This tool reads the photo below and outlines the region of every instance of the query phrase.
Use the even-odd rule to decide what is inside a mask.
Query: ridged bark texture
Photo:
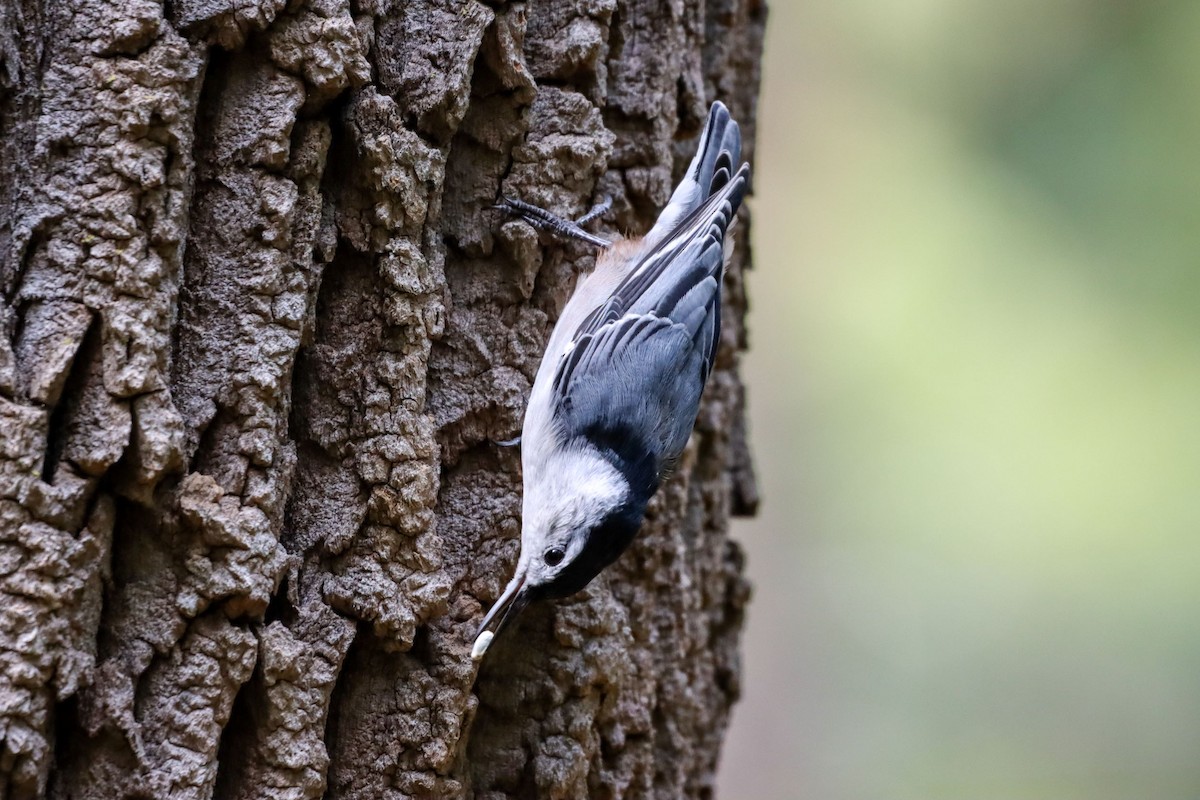
[[[571,215],[612,194],[609,233],[647,230],[693,149],[709,100],[722,98],[740,121],[751,157],[764,8],[754,0],[593,0],[491,4],[437,0],[0,0],[0,798],[710,797],[721,739],[739,682],[737,641],[748,590],[726,520],[754,508],[737,365],[744,342],[746,211],[728,277],[720,358],[682,467],[653,504],[644,531],[628,553],[580,596],[531,608],[476,669],[468,654],[478,621],[511,574],[519,545],[520,450],[495,443],[518,435],[526,397],[553,319],[593,255],[586,246],[553,242],[490,209],[499,191]]]

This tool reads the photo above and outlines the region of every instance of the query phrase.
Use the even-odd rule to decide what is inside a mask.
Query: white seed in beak
[[[485,630],[480,633],[475,641],[471,653],[472,661],[478,661],[482,658],[489,646],[494,636],[494,632]]]

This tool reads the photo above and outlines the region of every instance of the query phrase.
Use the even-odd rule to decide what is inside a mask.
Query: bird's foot
[[[585,230],[581,226],[605,213],[611,206],[611,198],[606,196],[602,201],[594,206],[591,210],[575,221],[567,220],[539,207],[519,200],[502,197],[494,207],[511,215],[518,217],[537,229],[568,238],[574,238],[605,249],[611,246],[611,242]]]

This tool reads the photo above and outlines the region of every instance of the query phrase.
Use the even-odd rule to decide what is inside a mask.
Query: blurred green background
[[[718,779],[722,798],[1162,800],[1200,797],[1200,115],[1200,3],[1117,0],[776,0],[771,4],[753,201],[752,349],[745,362],[763,505],[759,519],[737,524],[756,589],[745,640],[744,700],[736,707]]]

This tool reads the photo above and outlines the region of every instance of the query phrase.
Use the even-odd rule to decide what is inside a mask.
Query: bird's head
[[[626,477],[606,459],[589,448],[568,452],[541,475],[526,475],[521,550],[514,576],[482,622],[472,653],[475,659],[481,658],[494,636],[510,624],[529,603],[540,598],[564,598],[582,589],[625,550],[640,527],[652,489],[632,488]]]

